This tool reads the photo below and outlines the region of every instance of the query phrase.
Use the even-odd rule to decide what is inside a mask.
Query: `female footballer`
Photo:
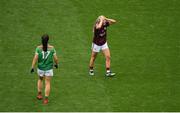
[[[95,60],[97,55],[101,50],[104,55],[106,60],[106,75],[107,77],[111,77],[115,75],[115,73],[112,73],[110,69],[110,50],[109,50],[106,38],[107,32],[107,27],[112,24],[117,22],[115,21],[117,20],[107,18],[104,16],[99,16],[97,19],[93,28],[94,36],[92,46],[92,50],[89,66],[89,75],[94,75],[94,71],[93,69]]]
[[[53,60],[55,63],[54,67],[58,68],[58,59],[56,55],[56,52],[54,47],[48,44],[49,36],[46,34],[45,34],[41,37],[42,43],[42,45],[38,46],[36,49],[34,57],[32,62],[32,66],[31,73],[35,72],[34,71],[34,68],[37,61],[38,63],[38,67],[37,72],[39,76],[39,78],[37,84],[37,88],[38,92],[37,99],[41,100],[42,99],[43,99],[42,93],[43,83],[43,79],[45,79],[45,97],[43,101],[44,104],[47,104],[48,102],[48,97],[50,93],[50,82],[51,78],[53,75]]]

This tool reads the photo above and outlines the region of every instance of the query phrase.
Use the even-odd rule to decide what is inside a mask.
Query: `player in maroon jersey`
[[[115,21],[117,20],[107,18],[104,16],[99,16],[97,19],[93,28],[94,36],[93,38],[92,49],[91,57],[89,67],[90,68],[89,73],[90,75],[94,75],[94,69],[93,71],[94,63],[94,62],[98,53],[101,51],[102,51],[106,59],[106,76],[114,76],[115,74],[116,73],[112,73],[110,69],[110,51],[108,47],[106,36],[107,36],[107,27],[112,24],[117,22]]]

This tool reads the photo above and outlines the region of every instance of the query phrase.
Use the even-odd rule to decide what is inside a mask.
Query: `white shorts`
[[[44,71],[39,69],[37,69],[37,72],[40,77],[47,76],[53,76],[53,69]]]
[[[107,41],[104,45],[100,46],[96,45],[97,44],[92,43],[92,51],[95,52],[100,52],[102,50],[108,49],[108,46]]]

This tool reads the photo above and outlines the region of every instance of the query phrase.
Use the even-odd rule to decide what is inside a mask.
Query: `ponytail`
[[[43,51],[45,51],[46,52],[48,47],[48,43],[49,37],[47,34],[45,34],[40,38],[42,39]]]

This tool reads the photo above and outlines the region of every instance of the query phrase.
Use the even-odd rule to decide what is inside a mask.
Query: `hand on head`
[[[106,17],[102,15],[98,17],[100,18],[99,19],[103,21],[105,18]]]

